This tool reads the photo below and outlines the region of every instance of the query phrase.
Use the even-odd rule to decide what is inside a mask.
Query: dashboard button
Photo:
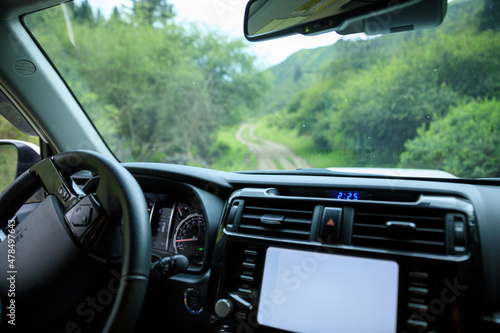
[[[198,291],[194,290],[196,289],[188,288],[184,293],[184,304],[187,310],[192,313],[195,314],[201,312],[202,308],[202,302],[203,304],[202,298]]]
[[[254,280],[254,278],[250,276],[245,275],[241,275],[240,278],[241,280],[249,282],[253,282]]]
[[[321,237],[324,243],[330,244],[338,242],[339,238],[340,227],[342,215],[342,208],[336,208],[326,207],[323,213],[321,235]]]
[[[249,294],[253,293],[252,292],[252,290],[250,289],[243,288],[239,288],[238,291],[242,293]]]
[[[428,324],[428,323],[424,321],[416,320],[415,320],[410,319],[406,322],[410,325],[414,327],[421,328],[427,328]]]
[[[412,303],[408,303],[408,308],[412,310],[421,311],[427,312],[428,310],[428,306],[424,304]]]
[[[429,274],[427,272],[415,271],[410,271],[409,274],[410,277],[425,279],[428,279]]]
[[[250,250],[246,249],[245,251],[244,249],[244,254],[247,255],[255,256],[257,255],[257,251],[253,250]]]
[[[231,301],[227,299],[220,299],[216,302],[215,307],[215,312],[220,318],[224,318],[228,316],[232,313],[233,309],[233,305]]]
[[[427,295],[429,292],[430,291],[426,288],[414,287],[410,286],[408,290],[409,290],[410,293],[422,295]]]
[[[247,262],[243,262],[242,265],[244,268],[248,268],[253,269],[255,268],[255,264],[253,263]]]

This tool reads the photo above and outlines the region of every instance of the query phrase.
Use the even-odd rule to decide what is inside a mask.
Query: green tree
[[[146,24],[152,25],[155,23],[165,24],[168,19],[174,18],[173,6],[165,0],[132,0],[132,7],[133,17],[135,18],[139,17],[145,20]]]
[[[499,18],[500,12],[500,0],[486,0],[484,2],[481,14],[481,20],[480,29],[485,30],[493,30],[498,31],[500,27],[500,22]]]
[[[222,125],[234,125],[252,108],[257,108],[260,94],[266,89],[266,74],[254,72],[255,57],[251,56],[242,42],[211,31],[202,32],[194,27],[180,25],[167,18],[174,13],[166,1],[133,1],[134,17],[130,16],[130,8],[114,9],[111,17],[104,22],[100,20],[93,23],[75,20],[71,24],[73,38],[68,38],[60,9],[38,13],[43,18],[35,17],[33,31],[66,79],[102,135],[118,157],[125,161],[139,160],[183,162],[207,166],[212,163],[213,154],[209,148],[215,140],[217,131]]]
[[[353,163],[362,166],[395,166],[399,161],[399,155],[405,150],[404,143],[417,135],[417,129],[423,126],[427,128],[434,119],[444,116],[451,106],[478,98],[489,99],[500,96],[500,39],[495,31],[478,31],[481,13],[473,1],[458,1],[450,4],[449,19],[437,30],[416,31],[408,34],[397,34],[365,40],[340,41],[334,45],[337,49],[331,51],[333,59],[326,69],[328,74],[319,82],[306,88],[291,99],[286,109],[289,113],[279,113],[287,119],[280,122],[298,127],[298,134],[312,136],[318,150],[340,150],[357,157]],[[455,29],[459,23],[470,27],[467,31]],[[288,66],[289,71],[293,73],[293,67]]]
[[[109,20],[111,21],[109,22],[113,22],[120,21],[121,19],[121,15],[117,7],[115,6],[114,6]]]
[[[75,4],[72,6],[74,18],[80,22],[94,22],[94,15],[91,6],[88,1],[89,0],[83,0],[80,5]]]
[[[401,156],[400,166],[412,168],[431,168],[443,170],[461,177],[500,177],[500,103],[495,99],[490,100],[479,100],[460,105],[454,108],[445,116],[434,121],[427,130],[423,127],[418,130],[418,136],[405,144],[406,150]],[[460,124],[460,130],[457,130],[456,124]]]

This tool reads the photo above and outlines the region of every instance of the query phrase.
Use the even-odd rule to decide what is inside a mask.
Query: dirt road
[[[256,154],[257,162],[257,170],[278,170],[282,168],[287,170],[291,170],[299,168],[310,168],[311,166],[302,158],[293,153],[289,148],[284,145],[257,137],[255,133],[255,125],[244,123],[238,130],[235,135],[236,139],[246,145],[252,153]]]

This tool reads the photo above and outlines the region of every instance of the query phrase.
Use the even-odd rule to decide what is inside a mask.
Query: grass
[[[219,170],[229,171],[256,170],[257,163],[255,155],[251,153],[245,145],[235,139],[235,134],[239,126],[220,129],[215,142],[212,147],[213,151],[218,152],[223,151],[223,152],[212,165],[212,168]]]
[[[283,144],[290,148],[294,153],[303,158],[314,168],[321,168],[351,166],[353,157],[346,154],[343,150],[327,151],[319,151],[316,147],[313,140],[310,136],[299,136],[296,129],[281,128],[276,126],[269,126],[269,121],[272,116],[266,116],[250,122],[257,125],[255,131],[256,136],[275,142]],[[212,147],[213,152],[222,152],[211,166],[215,169],[227,171],[256,170],[257,166],[256,156],[250,152],[246,146],[235,139],[235,134],[240,126],[235,126],[220,129],[217,135],[216,141]],[[283,165],[276,159],[273,160],[278,170],[284,170]],[[253,142],[259,143],[250,137],[246,131],[243,135]],[[289,161],[293,164],[293,160]]]
[[[8,145],[0,146],[0,194],[15,178],[17,167],[17,149],[13,146]]]
[[[278,159],[277,158],[273,158],[273,162],[275,163],[278,170],[283,170],[285,169]]]
[[[314,168],[343,167],[352,165],[352,159],[341,150],[325,151],[320,151],[317,149],[311,136],[301,135],[299,137],[297,129],[291,129],[274,126],[269,125],[272,115],[263,117],[254,122],[257,126],[255,132],[257,136],[272,141],[283,144],[290,148],[294,153],[303,158]]]

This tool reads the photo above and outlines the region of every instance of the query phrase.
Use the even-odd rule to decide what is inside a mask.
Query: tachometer
[[[204,217],[200,214],[195,213],[188,216],[179,223],[174,234],[174,245],[175,253],[185,255],[192,264],[202,265],[203,263],[205,240],[205,233],[206,229]]]

